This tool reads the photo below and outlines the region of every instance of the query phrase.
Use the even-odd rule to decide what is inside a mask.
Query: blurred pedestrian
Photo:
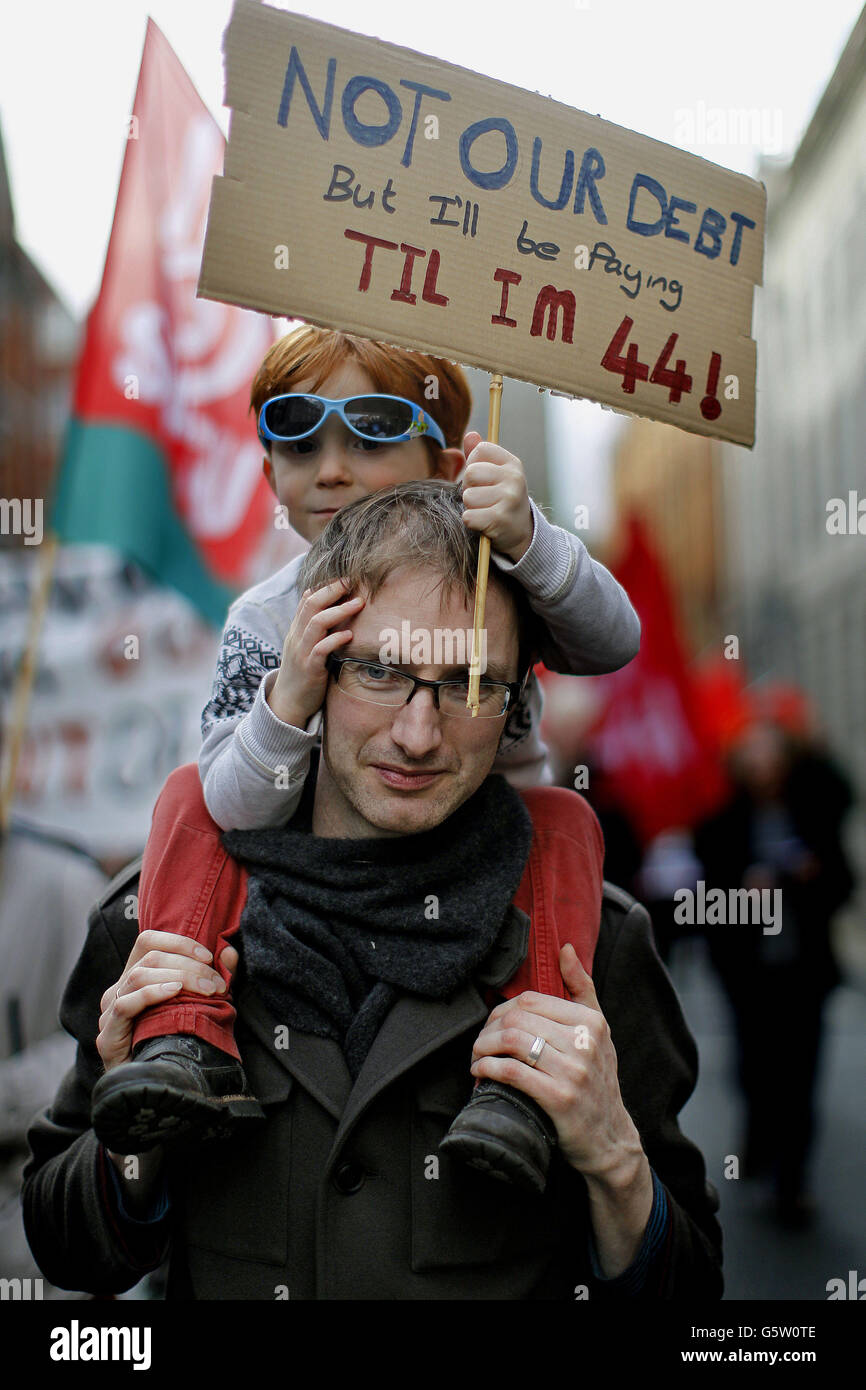
[[[27,1155],[26,1131],[36,1112],[50,1103],[62,1079],[75,1063],[75,1043],[57,1021],[61,994],[85,941],[88,913],[109,882],[98,863],[82,849],[48,833],[14,822],[0,844],[0,957],[4,963],[0,991],[0,1276],[6,1279],[33,1279],[41,1276],[25,1239],[20,1206],[21,1175]],[[41,1281],[43,1297],[75,1298]]]
[[[842,842],[843,820],[853,800],[849,780],[806,730],[803,719],[781,726],[778,706],[766,700],[754,723],[741,735],[728,756],[734,791],[722,809],[698,827],[694,842],[705,876],[707,895],[712,888],[780,890],[781,922],[732,922],[706,927],[710,954],[732,1005],[737,1030],[739,1079],[746,1102],[745,1175],[771,1174],[774,1184],[777,1216],[786,1226],[806,1225],[813,1211],[808,1182],[808,1165],[816,1128],[815,1101],[825,1000],[841,977],[831,943],[831,919],[852,893],[853,880]]]
[[[676,827],[660,832],[647,846],[633,892],[649,911],[659,954],[669,968],[675,942],[691,932],[676,923],[674,893],[684,888],[693,891],[700,876],[701,866],[694,852],[691,832],[685,828]]]

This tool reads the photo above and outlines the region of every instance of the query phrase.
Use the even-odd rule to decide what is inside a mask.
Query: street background
[[[545,94],[764,181],[769,194],[764,284],[756,290],[753,334],[759,351],[756,447],[750,451],[505,380],[501,441],[524,461],[531,494],[553,522],[576,531],[625,584],[645,626],[642,653],[625,673],[583,681],[544,674],[547,736],[558,782],[584,792],[604,817],[609,877],[654,906],[653,918],[701,1056],[699,1086],[680,1117],[721,1195],[728,1299],[825,1300],[828,1279],[866,1276],[866,1207],[863,1178],[866,1011],[866,176],[866,13],[855,0],[828,0],[806,22],[782,0],[732,0],[721,14],[677,0],[650,7],[633,0],[548,0],[517,17],[440,0],[435,9],[317,0],[312,17],[386,38]],[[38,910],[55,932],[32,952],[56,967],[31,1018],[11,977],[0,991],[0,1148],[7,1168],[0,1213],[0,1275],[28,1268],[15,1212],[27,1117],[50,1097],[72,1054],[56,1023],[61,965],[77,956],[89,906],[112,873],[142,850],[155,797],[172,767],[195,758],[220,635],[212,617],[123,546],[63,544],[56,555],[17,774],[0,891],[0,940]],[[4,7],[0,32],[0,709],[5,758],[13,735],[13,697],[63,457],[88,315],[100,289],[148,13],[156,20],[223,133],[221,41],[229,0],[122,1]],[[797,859],[793,878],[841,883],[843,863],[853,880],[827,921],[803,908],[782,941],[800,940],[794,969],[817,971],[806,951],[827,934],[840,975],[828,988],[818,1072],[815,1140],[804,1189],[814,1209],[778,1211],[771,1177],[725,1177],[726,1157],[745,1155],[746,1111],[737,1075],[737,1030],[720,969],[699,932],[681,941],[669,921],[672,892],[711,874],[700,852],[700,826],[748,784],[756,823],[771,779],[771,802],[788,817],[777,837]],[[765,763],[770,728],[787,758],[808,759],[851,799],[813,840]],[[258,452],[245,443],[244,526],[260,525],[232,591],[282,566],[302,543],[272,522],[268,499],[257,494]],[[39,536],[14,524],[16,498],[45,502]],[[475,428],[486,433],[487,376],[471,370]],[[795,990],[776,1015],[795,1041],[801,1018]],[[241,311],[267,341],[289,325]],[[233,388],[241,401],[253,372],[238,354]],[[196,249],[190,239],[172,249],[189,279]],[[766,952],[742,970],[776,970]],[[219,523],[195,533],[205,552]],[[122,278],[135,283],[136,262],[121,260]]]

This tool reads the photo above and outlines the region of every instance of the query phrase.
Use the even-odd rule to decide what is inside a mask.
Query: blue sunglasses
[[[306,438],[316,432],[330,415],[336,413],[357,437],[374,442],[395,443],[429,435],[441,447],[446,447],[445,437],[437,424],[423,408],[404,398],[381,394],[360,395],[337,400],[311,394],[290,393],[271,398],[264,403],[259,414],[258,431],[261,441],[293,442]]]

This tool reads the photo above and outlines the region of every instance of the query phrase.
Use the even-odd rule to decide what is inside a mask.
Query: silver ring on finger
[[[545,1039],[540,1036],[536,1036],[534,1040],[527,1059],[528,1065],[535,1067],[538,1063],[545,1044]]]

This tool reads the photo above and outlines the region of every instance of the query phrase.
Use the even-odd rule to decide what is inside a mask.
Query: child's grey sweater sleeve
[[[580,538],[547,521],[534,502],[530,501],[534,524],[533,539],[527,551],[517,564],[493,550],[490,555],[494,565],[521,583],[535,612],[542,620],[544,630],[540,658],[549,669],[563,674],[588,675],[612,672],[624,666],[639,652],[641,623],[624,589],[603,565],[592,558]]]
[[[297,604],[293,589],[271,584],[262,598],[263,585],[240,598],[230,609],[221,644],[211,698],[202,715],[203,741],[199,756],[199,768],[207,810],[222,829],[248,829],[285,824],[297,809],[318,733],[318,715],[304,731],[280,721],[265,701],[281,661],[283,642]]]
[[[624,590],[605,567],[593,559],[579,538],[548,522],[530,498],[534,527],[531,546],[517,564],[492,549],[491,560],[497,568],[510,574],[523,585],[532,608],[542,620],[541,660],[553,672],[578,675],[600,674],[621,668],[637,654],[640,642],[640,622]],[[551,783],[553,776],[540,735],[543,694],[533,673],[519,702],[509,717],[494,767],[519,789]]]

